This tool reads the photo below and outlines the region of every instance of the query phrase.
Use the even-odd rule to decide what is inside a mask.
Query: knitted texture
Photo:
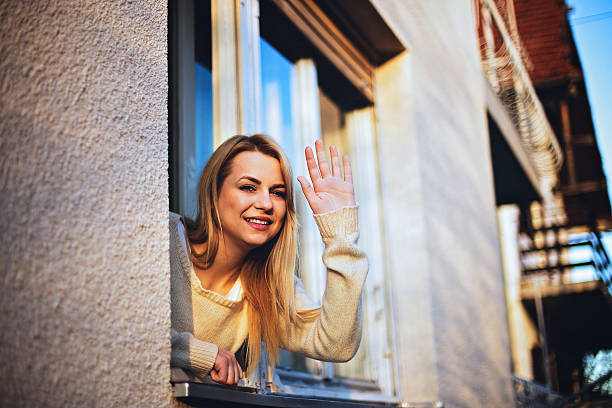
[[[320,360],[339,362],[349,360],[357,351],[361,337],[361,315],[360,298],[368,268],[367,256],[356,245],[358,235],[357,206],[342,208],[332,212],[314,216],[325,244],[323,261],[327,268],[327,283],[321,307],[317,307],[306,294],[298,278],[294,285],[296,309],[308,317],[298,324],[287,323],[286,336],[281,339],[281,347]],[[180,216],[170,213],[171,302],[172,308],[172,366],[187,369],[198,375],[207,374],[213,366],[219,348],[234,352],[238,350],[248,335],[247,304],[244,297],[237,301],[232,301],[217,293],[202,288],[180,239],[178,229]]]

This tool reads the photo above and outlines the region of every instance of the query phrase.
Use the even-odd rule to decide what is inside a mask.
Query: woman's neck
[[[236,248],[232,248],[225,246],[222,238],[219,245],[215,258],[211,266],[206,269],[200,269],[194,265],[195,272],[203,288],[214,291],[225,296],[231,289],[240,275],[246,252],[240,250]]]

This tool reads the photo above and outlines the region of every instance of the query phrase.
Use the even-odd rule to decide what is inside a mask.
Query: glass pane
[[[319,90],[320,121],[321,125],[321,136],[326,148],[333,144],[337,146],[341,154],[348,154],[348,144],[346,140],[346,135],[345,112],[330,98],[321,90]]]
[[[185,182],[186,194],[182,195],[184,201],[183,206],[184,216],[195,217],[197,210],[197,187],[200,174],[213,149],[213,111],[212,90],[211,35],[210,2],[202,1],[195,1],[194,5],[193,22],[193,82],[184,81],[186,87],[192,86],[193,104],[193,114],[184,116],[185,120],[192,121],[192,126],[186,126],[185,129],[193,129],[191,134],[184,132],[182,141],[184,152],[183,175],[186,179]]]
[[[213,147],[213,139],[212,78],[211,70],[196,61],[195,64],[195,128],[196,150],[196,174],[199,175],[209,157],[212,153]]]
[[[293,64],[262,38],[260,39],[262,90],[262,116],[261,120],[263,132],[269,135],[279,142],[292,162],[294,161],[294,129],[292,115],[291,91],[295,73]]]

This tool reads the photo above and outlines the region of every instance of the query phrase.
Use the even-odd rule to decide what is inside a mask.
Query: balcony
[[[510,31],[493,0],[481,0],[478,18],[481,59],[487,83],[489,111],[498,124],[510,148],[533,186],[545,203],[554,203],[553,190],[558,181],[557,175],[563,163],[562,150],[554,133],[528,74],[524,55],[516,29]],[[513,129],[509,129],[505,123],[511,123]]]

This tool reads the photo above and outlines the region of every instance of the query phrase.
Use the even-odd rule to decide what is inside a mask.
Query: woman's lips
[[[260,230],[265,230],[269,229],[272,223],[271,219],[266,218],[254,217],[246,217],[244,218],[248,225],[255,229]]]

